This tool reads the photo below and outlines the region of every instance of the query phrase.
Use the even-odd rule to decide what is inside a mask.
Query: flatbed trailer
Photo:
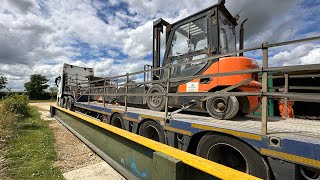
[[[170,69],[179,66],[173,63],[165,67],[151,69],[113,77],[98,78],[79,81],[78,74],[69,74],[64,71],[62,85],[77,90],[62,97],[66,103],[58,104],[63,107],[52,107],[52,115],[55,110],[64,108],[78,112],[64,111],[73,115],[80,114],[95,118],[97,122],[111,125],[167,145],[230,167],[237,170],[265,179],[320,179],[320,121],[290,118],[269,117],[267,103],[269,98],[283,99],[286,109],[289,100],[315,102],[320,103],[320,93],[290,93],[289,77],[297,75],[301,76],[317,76],[320,72],[320,64],[279,67],[268,67],[268,48],[297,43],[319,40],[319,37],[272,44],[264,43],[260,46],[231,53],[224,54],[181,64],[196,63],[233,55],[238,53],[262,49],[262,67],[248,70],[182,77],[180,78],[170,77]],[[201,96],[204,100],[219,96],[229,97],[258,96],[262,99],[261,116],[248,115],[241,117],[237,116],[230,120],[222,119],[180,112],[187,109],[188,104],[177,111],[171,111],[168,103],[173,96],[197,97]],[[250,73],[262,73],[262,86],[261,91],[253,92],[245,92],[231,91],[251,80],[247,79],[240,83],[215,92],[196,92],[174,93],[169,91],[170,84],[182,79],[207,78],[213,78],[223,76],[230,76]],[[130,107],[130,97],[144,97],[157,96],[164,96],[166,104],[164,112],[160,112],[142,108]],[[165,83],[166,93],[147,94],[144,90],[141,94],[130,90],[130,86],[143,85],[145,89],[147,84]],[[285,83],[282,92],[269,91],[267,82],[269,77],[274,75],[283,77]],[[168,72],[166,79],[148,81],[145,74],[151,72],[160,70]],[[130,77],[139,74],[144,74],[143,82],[130,82]],[[112,103],[114,97],[123,98],[124,104]],[[112,80],[125,78],[122,84],[111,84]],[[67,64],[64,68],[71,67],[75,73],[77,68]],[[85,132],[85,127],[81,127],[81,131]],[[120,86],[123,90],[118,92]],[[88,68],[83,68],[85,73]],[[149,179],[140,176],[143,179]]]
[[[173,147],[186,151],[192,151],[190,144],[194,145],[200,139],[193,139],[197,134],[210,131],[221,133],[225,135],[234,137],[243,141],[271,160],[276,161],[273,163],[286,164],[284,161],[288,161],[288,163],[298,164],[320,168],[320,121],[316,120],[292,119],[285,119],[277,117],[269,117],[268,122],[268,136],[261,135],[260,131],[261,123],[261,118],[257,116],[250,116],[238,117],[232,120],[220,120],[202,116],[186,114],[177,114],[173,115],[169,123],[165,123],[164,112],[157,112],[147,109],[128,107],[126,114],[125,107],[117,105],[107,105],[103,108],[103,103],[95,102],[78,102],[74,105],[82,112],[94,114],[104,114],[110,117],[118,113],[122,115],[125,123],[125,130],[138,134],[138,127],[140,123],[146,120],[151,120],[159,122],[163,127],[167,136],[173,138],[168,138],[168,144]],[[183,135],[184,142],[179,145],[173,137],[179,135]],[[274,169],[274,171],[283,171],[286,175],[285,169]],[[110,124],[110,118],[105,122]],[[132,129],[129,127],[131,122]]]

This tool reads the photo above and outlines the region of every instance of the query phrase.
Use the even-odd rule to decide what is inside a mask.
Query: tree
[[[53,97],[56,96],[58,91],[57,87],[50,87],[49,89],[51,97],[51,100],[55,98]]]
[[[0,91],[5,88],[6,88],[7,80],[7,78],[5,77],[0,76]]]
[[[43,91],[49,87],[46,83],[48,82],[48,79],[40,74],[34,74],[30,76],[30,81],[24,84],[24,86],[26,90],[28,95],[29,95],[30,99],[41,99],[44,97],[45,93],[45,91]]]

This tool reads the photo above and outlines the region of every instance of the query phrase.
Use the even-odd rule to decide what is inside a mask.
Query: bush
[[[2,111],[3,109],[4,113],[8,113],[9,112],[15,114],[20,118],[28,117],[30,114],[29,100],[27,96],[22,94],[23,95],[14,94],[5,98],[2,102]]]
[[[11,112],[6,112],[2,109],[4,108],[0,108],[0,115],[1,113],[0,120],[0,152],[2,147],[1,143],[8,141],[6,140],[9,139],[10,139],[14,132],[17,127],[17,123],[18,117],[14,114]]]

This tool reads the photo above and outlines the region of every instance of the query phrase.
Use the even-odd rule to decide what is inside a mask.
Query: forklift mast
[[[166,21],[161,18],[159,18],[159,19],[153,22],[153,68],[161,67],[160,66],[160,52],[161,38],[161,34],[159,33],[163,33],[163,28],[164,26],[167,28],[171,25]],[[153,71],[153,80],[155,80],[159,79],[160,73],[159,69],[158,71]],[[168,39],[168,34],[166,34],[166,44]]]

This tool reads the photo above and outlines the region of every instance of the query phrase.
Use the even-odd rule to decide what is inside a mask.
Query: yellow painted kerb
[[[194,155],[188,153],[177,149],[167,145],[154,141],[149,139],[121,129],[115,127],[96,120],[90,117],[85,116],[81,114],[74,112],[68,110],[60,107],[54,106],[56,108],[90,123],[100,127],[125,138],[129,140],[137,143],[151,149],[155,151],[161,152],[175,158],[180,160],[184,163],[190,166],[200,170],[213,176],[222,179],[239,179],[256,180],[260,178],[258,178],[222,165]]]
[[[261,154],[269,156],[286,160],[293,162],[300,163],[300,164],[309,165],[315,167],[320,167],[320,161],[318,160],[311,159],[303,157],[290,154],[277,151],[261,148]]]
[[[208,126],[196,124],[192,124],[192,127],[205,130],[209,130],[213,131],[220,132],[232,135],[239,137],[242,137],[255,140],[261,141],[262,139],[263,138],[259,135],[247,133],[231,130],[227,129],[212,127],[213,126]]]

